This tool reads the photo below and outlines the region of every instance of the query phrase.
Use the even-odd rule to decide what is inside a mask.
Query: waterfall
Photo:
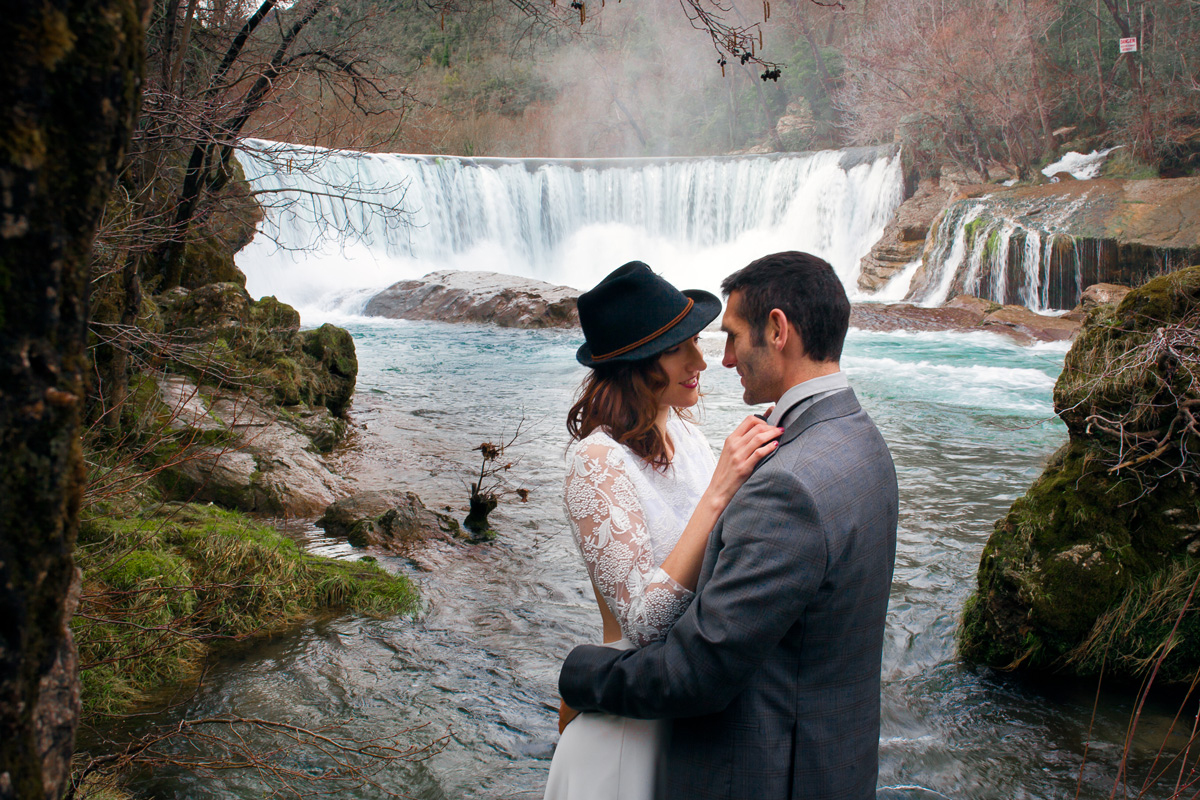
[[[639,258],[680,286],[717,291],[721,278],[759,256],[796,248],[828,259],[853,296],[861,258],[870,250],[901,200],[901,161],[893,148],[867,148],[799,154],[656,159],[513,159],[355,153],[252,140],[238,159],[267,212],[256,239],[237,256],[252,295],[273,294],[305,311],[354,313],[378,289],[440,269],[469,269],[502,272],[585,289],[625,261]]]
[[[928,306],[936,306],[959,294],[970,294],[1002,304],[1020,304],[1041,313],[1075,308],[1086,286],[1108,281],[1132,286],[1190,263],[1195,254],[1187,248],[1159,247],[1121,240],[1087,217],[1096,211],[1096,201],[1089,189],[1074,195],[992,195],[961,200],[948,207],[933,228],[922,271],[915,276],[906,299]]]

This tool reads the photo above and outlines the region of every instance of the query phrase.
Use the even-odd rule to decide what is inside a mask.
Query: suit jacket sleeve
[[[667,637],[637,650],[621,651],[595,646],[575,647],[560,672],[560,694],[571,707],[581,710],[600,710],[626,717],[661,718],[699,715],[723,710],[742,688],[754,670],[801,616],[820,588],[828,563],[828,547],[819,507],[799,479],[787,469],[758,470],[735,497],[722,518],[721,545],[711,576]]]

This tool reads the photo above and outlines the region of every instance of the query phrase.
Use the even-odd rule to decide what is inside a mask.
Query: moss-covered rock
[[[1200,596],[1184,606],[1200,568],[1200,487],[1196,479],[1196,438],[1172,423],[1187,404],[1200,399],[1195,321],[1200,305],[1200,266],[1155,279],[1126,295],[1120,304],[1093,308],[1067,359],[1055,390],[1056,409],[1068,426],[1070,442],[1051,458],[1040,478],[996,525],[981,557],[977,591],[965,605],[959,647],[963,657],[994,666],[1091,674],[1103,667],[1110,676],[1138,679],[1163,651],[1159,680],[1188,680],[1200,667]]]
[[[215,283],[233,283],[244,287],[247,279],[235,263],[235,254],[252,240],[264,214],[244,177],[244,172],[239,162],[234,158],[228,163],[229,180],[223,187],[205,198],[205,209],[190,226],[184,251],[180,283],[185,288],[194,289]],[[170,165],[159,169],[176,180],[162,186],[163,197],[174,197],[181,178],[176,171],[183,167],[190,153],[190,146],[170,154]]]
[[[348,407],[354,390],[358,369],[358,365],[353,338],[346,330],[327,323],[318,328],[303,332],[302,337],[303,352],[315,360],[323,367],[322,378],[328,377],[328,381],[322,386],[326,405],[334,415],[342,415]]]
[[[224,330],[245,325],[250,321],[250,312],[253,301],[242,285],[232,282],[208,284],[193,290],[179,287],[159,295],[156,299],[163,315],[171,321],[173,329],[209,329]]]
[[[1200,549],[1200,494],[1194,481],[1172,480],[1147,495],[1136,478],[1111,474],[1104,454],[1074,440],[1053,457],[1040,478],[997,524],[981,556],[977,594],[965,609],[960,651],[967,658],[1000,667],[1058,668],[1076,660],[1076,650],[1091,637],[1099,619],[1135,589],[1153,582],[1160,573],[1186,561]],[[1115,642],[1118,651],[1134,646],[1117,635]]]
[[[158,315],[167,320],[176,340],[170,352],[169,367],[192,378],[197,384],[240,389],[254,389],[280,406],[326,407],[334,416],[344,417],[353,396],[358,368],[353,338],[347,331],[329,324],[301,333],[299,313],[270,295],[255,302],[238,283],[214,283],[192,290],[180,287],[157,296]]]
[[[1162,329],[1182,322],[1194,327],[1200,308],[1200,265],[1155,278],[1125,296],[1117,306],[1101,305],[1093,309],[1069,354],[1055,389],[1055,407],[1073,435],[1085,437],[1096,418],[1111,420],[1122,419],[1128,431],[1151,434],[1163,427],[1176,414],[1176,405],[1167,399],[1173,394],[1200,397],[1200,360],[1193,351],[1191,358],[1179,358],[1166,351],[1147,350]]]

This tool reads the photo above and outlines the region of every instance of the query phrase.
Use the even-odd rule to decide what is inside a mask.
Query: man
[[[829,264],[809,254],[786,252],[761,258],[723,281],[728,301],[722,323],[727,339],[723,364],[741,374],[746,403],[777,402],[768,421],[785,428],[779,444],[738,492],[712,531],[693,603],[665,639],[631,652],[596,646],[576,647],[563,666],[558,687],[566,704],[577,710],[600,710],[627,717],[675,719],[660,778],[659,796],[676,800],[711,798],[857,800],[874,797],[877,783],[881,660],[884,624],[894,560],[898,502],[895,474],[887,447],[840,372],[839,361],[851,311],[843,287]]]

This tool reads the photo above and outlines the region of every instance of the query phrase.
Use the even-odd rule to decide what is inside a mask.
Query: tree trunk
[[[0,799],[42,800],[60,797],[67,784],[79,703],[73,643],[67,627],[76,572],[72,556],[84,475],[79,437],[86,370],[88,265],[94,231],[131,129],[143,64],[143,31],[148,10],[145,0],[23,0],[5,3],[0,45],[6,55],[5,77],[0,86],[0,262]]]

